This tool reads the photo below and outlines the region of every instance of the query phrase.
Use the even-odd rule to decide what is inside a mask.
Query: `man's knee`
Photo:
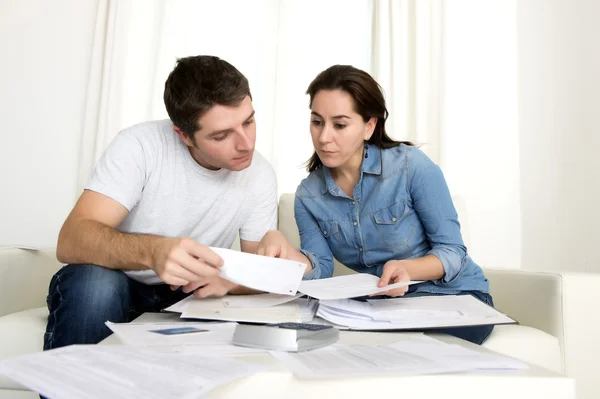
[[[48,306],[51,311],[59,305],[74,304],[80,312],[90,311],[98,313],[105,313],[108,309],[119,308],[129,308],[129,285],[128,278],[123,272],[94,265],[67,265],[57,272],[50,283],[48,299]]]
[[[122,272],[93,265],[67,265],[57,272],[52,279],[49,288],[48,302],[49,314],[46,332],[44,338],[44,349],[47,350],[73,344],[92,344],[100,341],[110,334],[110,330],[104,325],[105,321],[122,322],[127,322],[129,307],[129,282],[127,276]]]

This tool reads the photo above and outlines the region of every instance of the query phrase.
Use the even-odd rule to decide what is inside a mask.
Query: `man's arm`
[[[127,216],[128,210],[118,202],[106,196],[93,191],[85,190],[64,223],[59,234],[57,248],[57,257],[60,262],[74,264],[93,264],[115,269],[151,269],[151,252],[158,242],[159,237],[146,235],[123,234],[115,229]]]
[[[127,209],[118,202],[106,196],[93,191],[85,190],[65,222],[60,232],[57,247],[57,257],[60,262],[75,264],[93,264],[115,269],[153,269],[162,280],[169,284],[184,285],[203,276],[213,276],[218,274],[216,267],[222,266],[222,259],[210,249],[188,238],[168,238],[150,235],[130,234],[121,233],[116,228],[128,214]]]

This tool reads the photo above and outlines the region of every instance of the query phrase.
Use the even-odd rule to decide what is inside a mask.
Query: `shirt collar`
[[[368,153],[368,158],[364,158],[361,167],[361,172],[376,175],[381,175],[382,171],[382,161],[381,148],[374,145],[370,145],[367,151]]]
[[[382,159],[381,150],[378,146],[371,145],[368,149],[368,157],[363,159],[361,166],[361,174],[366,173],[374,175],[381,175],[382,169]],[[322,194],[329,192],[334,195],[338,195],[339,188],[338,187],[332,178],[330,169],[324,165],[322,165],[324,179],[326,184],[324,186]]]

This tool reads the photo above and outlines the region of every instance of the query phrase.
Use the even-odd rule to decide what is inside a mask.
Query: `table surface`
[[[267,398],[297,398],[308,399],[324,397],[331,398],[361,398],[382,394],[392,394],[399,397],[442,397],[446,399],[460,398],[489,399],[541,398],[552,399],[576,399],[574,379],[528,363],[529,368],[525,370],[509,371],[484,371],[412,376],[387,376],[341,379],[303,380],[296,377],[281,363],[267,353],[261,354],[234,356],[234,358],[266,366],[267,370],[216,388],[207,394],[206,398],[237,398],[244,396]],[[340,331],[339,342],[347,344],[382,345],[398,341],[402,335],[412,333],[394,332],[372,332]],[[450,344],[455,344],[484,353],[495,353],[478,345],[442,333],[426,333],[431,337]],[[139,317],[135,322],[172,322],[183,321],[178,314],[164,313],[146,313]],[[99,344],[116,344],[120,341],[112,334]]]

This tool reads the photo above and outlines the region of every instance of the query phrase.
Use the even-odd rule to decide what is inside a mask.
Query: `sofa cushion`
[[[484,347],[498,353],[522,360],[530,363],[559,373],[563,372],[560,341],[557,338],[547,333],[532,327],[520,325],[500,325],[495,327],[488,339],[483,344]]]
[[[48,313],[47,308],[41,307],[14,313],[0,317],[0,336],[2,339],[0,342],[0,360],[43,350],[43,339],[46,328]],[[23,389],[20,385],[3,376],[0,376],[0,388]]]

